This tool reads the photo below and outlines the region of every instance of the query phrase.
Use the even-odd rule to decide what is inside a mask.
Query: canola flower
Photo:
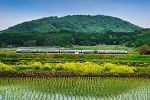
[[[0,62],[0,71],[39,71],[44,72],[42,71],[47,72],[57,72],[64,73],[62,72],[71,73],[80,73],[97,74],[114,73],[134,73],[136,69],[135,67],[130,67],[126,65],[120,65],[108,63],[101,64],[101,65],[89,62],[82,63],[78,62],[74,63],[75,62],[59,63],[46,63],[42,64],[41,62],[29,62],[28,64],[14,65],[8,65]]]

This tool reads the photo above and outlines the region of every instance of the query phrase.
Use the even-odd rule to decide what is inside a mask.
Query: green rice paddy
[[[0,78],[0,100],[150,100],[150,79],[144,78],[110,78],[90,77],[59,77],[55,78]]]

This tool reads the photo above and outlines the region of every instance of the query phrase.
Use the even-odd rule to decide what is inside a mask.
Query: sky
[[[130,22],[144,28],[150,28],[150,0],[0,0],[0,30],[3,30],[14,25],[21,23],[25,21],[29,21],[45,17],[54,16],[58,16],[60,17],[68,15],[78,15],[82,14],[83,15],[106,15],[111,16],[118,17],[122,19]]]

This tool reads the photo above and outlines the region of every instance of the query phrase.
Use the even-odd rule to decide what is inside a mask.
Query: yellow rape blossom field
[[[0,71],[34,71],[55,72],[64,73],[62,72],[71,73],[82,73],[93,74],[97,74],[114,73],[133,73],[137,70],[136,69],[135,67],[130,67],[126,65],[120,65],[109,63],[99,64],[101,65],[89,62],[86,62],[82,63],[78,62],[74,63],[75,62],[58,63],[46,63],[42,64],[41,62],[29,62],[28,64],[14,65],[9,65],[2,63],[0,63]]]

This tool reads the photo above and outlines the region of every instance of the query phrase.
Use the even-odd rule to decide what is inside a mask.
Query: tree
[[[0,48],[2,46],[2,42],[0,40]]]
[[[80,45],[84,46],[82,45],[84,45],[84,41],[80,41],[79,44]]]
[[[94,42],[90,42],[90,46],[96,46],[96,43]]]
[[[148,55],[150,54],[150,45],[148,44],[149,45],[144,45],[137,48],[136,51],[136,52],[140,52],[138,53]]]
[[[75,43],[75,39],[73,38],[71,38],[71,42],[73,46]]]
[[[35,47],[36,45],[36,40],[32,40],[24,42],[24,46],[29,47]]]

